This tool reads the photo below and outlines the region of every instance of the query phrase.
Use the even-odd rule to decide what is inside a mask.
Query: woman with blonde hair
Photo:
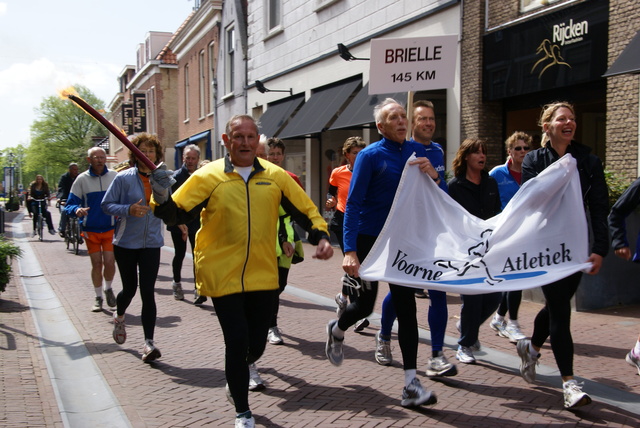
[[[601,160],[591,152],[590,148],[573,140],[577,128],[575,111],[572,105],[566,102],[555,102],[544,107],[539,122],[543,132],[542,147],[527,154],[523,162],[523,183],[535,177],[554,162],[568,153],[576,159],[584,203],[588,206],[588,210],[593,236],[591,254],[586,262],[592,262],[592,269],[587,273],[594,275],[598,273],[609,248],[607,219],[608,211],[608,191]],[[541,347],[548,337],[563,383],[564,408],[572,408],[588,404],[592,401],[574,378],[573,367],[573,342],[570,330],[571,310],[571,300],[579,285],[582,273],[578,272],[565,278],[543,286],[542,290],[545,297],[545,305],[536,316],[531,340],[520,340],[517,345],[517,350],[521,360],[520,373],[527,382],[534,382]],[[572,222],[571,215],[548,220],[552,221]]]

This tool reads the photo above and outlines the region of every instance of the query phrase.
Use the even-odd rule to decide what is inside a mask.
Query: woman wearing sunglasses
[[[522,163],[525,156],[531,149],[532,137],[523,132],[515,131],[505,142],[508,157],[505,164],[493,168],[489,174],[497,181],[500,195],[501,207],[503,209],[519,189],[522,181]],[[522,290],[503,293],[502,300],[497,312],[490,323],[490,327],[500,336],[508,339],[512,344],[527,337],[521,332],[518,320],[518,312],[522,297]],[[509,312],[509,322],[504,318]]]

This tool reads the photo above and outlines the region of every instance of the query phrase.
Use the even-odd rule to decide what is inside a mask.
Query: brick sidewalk
[[[640,405],[636,414],[599,402],[575,411],[563,411],[561,392],[557,385],[525,383],[515,370],[482,360],[474,366],[458,365],[459,373],[456,377],[431,381],[424,376],[428,345],[419,346],[418,373],[424,385],[437,392],[439,401],[436,405],[416,410],[404,409],[398,404],[403,382],[399,347],[394,337],[394,364],[388,368],[377,365],[373,358],[373,336],[376,330],[370,326],[363,334],[347,333],[344,365],[334,368],[324,357],[325,325],[334,315],[334,307],[285,293],[281,297],[280,324],[285,341],[285,346],[269,346],[258,365],[269,388],[263,392],[250,393],[250,402],[258,426],[273,427],[322,426],[366,427],[371,426],[520,426],[525,425],[640,426]],[[141,364],[142,335],[139,298],[135,297],[127,313],[128,339],[124,345],[116,345],[111,338],[111,310],[96,314],[89,311],[94,297],[89,278],[89,261],[84,247],[79,257],[66,251],[60,237],[47,237],[47,242],[30,241],[47,279],[54,289],[98,366],[134,427],[231,426],[235,414],[224,393],[223,339],[210,301],[201,308],[192,305],[191,261],[185,260],[183,285],[187,292],[185,302],[174,301],[171,291],[171,253],[163,251],[156,297],[158,308],[156,341],[164,356],[154,365]],[[0,313],[3,336],[14,338],[17,349],[0,349],[3,385],[2,394],[5,409],[28,409],[20,421],[16,410],[13,425],[2,426],[62,426],[33,325],[19,284],[12,284],[9,293],[3,293]],[[576,375],[620,390],[633,392],[640,402],[640,378],[623,359],[640,331],[639,306],[573,314]],[[339,290],[341,256],[338,248],[332,261],[319,261],[311,258],[314,249],[306,247],[307,255],[304,263],[292,267],[289,282],[292,286],[331,300]],[[480,335],[482,346],[516,356],[515,348],[505,339],[497,338],[485,324]],[[523,301],[520,320],[525,332],[530,332],[533,318],[541,305]],[[449,296],[449,323],[447,335],[455,338],[455,321],[459,314],[459,296]],[[425,329],[428,300],[418,300],[420,325]],[[7,376],[18,369],[24,381],[8,387]],[[550,349],[545,347],[541,364],[555,367]],[[382,284],[375,312],[380,312],[380,304],[388,288]],[[30,230],[29,218],[21,220],[25,231]],[[454,351],[445,350],[449,359],[454,360]],[[116,275],[115,290],[122,288]],[[165,245],[172,245],[168,234]]]

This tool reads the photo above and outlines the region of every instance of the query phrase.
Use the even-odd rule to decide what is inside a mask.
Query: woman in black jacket
[[[577,125],[573,106],[566,102],[555,102],[544,107],[539,123],[543,132],[542,147],[527,154],[522,165],[523,183],[533,178],[554,162],[569,153],[576,159],[584,202],[587,206],[594,237],[591,254],[587,261],[592,263],[592,268],[588,273],[593,275],[597,274],[608,251],[608,234],[607,225],[608,203],[608,191],[604,176],[602,163],[598,157],[590,153],[590,148],[573,140]],[[564,407],[569,408],[590,404],[591,399],[582,389],[573,376],[573,343],[570,330],[571,300],[579,285],[582,273],[578,272],[560,280],[542,287],[545,298],[545,305],[536,317],[531,340],[522,340],[518,342],[517,349],[522,361],[520,369],[523,378],[530,383],[535,380],[535,367],[538,363],[539,352],[546,339],[550,337],[551,347],[563,381]],[[571,216],[556,218],[549,220],[571,222]]]
[[[459,148],[452,165],[455,177],[449,181],[449,195],[471,214],[485,220],[497,215],[501,210],[501,205],[497,182],[485,171],[487,149],[484,141],[477,139],[466,139]],[[459,346],[455,357],[462,363],[469,364],[475,363],[474,350],[480,350],[478,335],[480,325],[494,313],[500,304],[502,292],[472,295],[462,295],[462,303],[460,321],[457,326],[460,333]]]

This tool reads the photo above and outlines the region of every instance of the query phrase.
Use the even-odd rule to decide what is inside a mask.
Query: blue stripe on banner
[[[511,280],[535,277],[547,274],[547,271],[538,271],[536,272],[530,272],[511,274],[500,276],[496,276],[496,278],[506,280]],[[459,285],[474,284],[483,283],[486,278],[471,278],[467,279],[456,280],[442,281],[437,282],[441,284]]]

